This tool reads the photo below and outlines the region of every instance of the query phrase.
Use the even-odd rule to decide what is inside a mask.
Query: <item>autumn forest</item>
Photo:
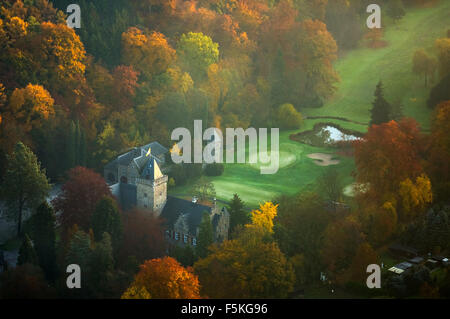
[[[450,2],[446,0],[4,0],[0,5],[0,299],[44,298],[53,299],[112,299],[327,298],[450,298],[450,58]],[[276,174],[260,174],[261,162],[176,163],[173,156],[184,153],[170,134],[178,127],[193,131],[195,120],[201,120],[205,128],[279,129],[278,149],[266,152],[278,158]],[[370,285],[368,265],[374,265],[379,274]],[[78,27],[70,24],[71,19],[80,19]]]

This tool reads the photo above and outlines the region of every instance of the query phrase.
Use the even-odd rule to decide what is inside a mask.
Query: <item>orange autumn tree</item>
[[[164,34],[157,32],[145,33],[141,30],[135,27],[132,27],[122,34],[123,62],[126,64],[133,66],[134,69],[138,71],[147,79],[151,79],[153,76],[158,75],[166,71],[167,69],[176,58],[176,52],[169,44]]]
[[[373,264],[378,264],[378,256],[369,243],[365,242],[358,247],[355,255],[349,268],[349,273],[351,281],[357,282],[363,284],[368,275],[366,271],[368,265]]]
[[[303,63],[303,68],[306,74],[306,92],[312,90],[316,95],[322,99],[327,99],[331,97],[336,90],[335,84],[339,81],[339,76],[333,67],[333,63],[337,58],[337,54],[338,48],[336,42],[331,34],[327,29],[326,24],[318,20],[306,20],[301,23],[300,33],[299,56]]]
[[[35,40],[38,44],[32,52],[33,56],[40,62],[45,64],[49,74],[50,87],[61,88],[72,85],[78,88],[80,79],[84,79],[86,53],[84,46],[79,37],[74,30],[68,27],[64,24],[54,24],[50,22],[43,22],[40,26],[40,31]]]
[[[28,131],[32,128],[41,126],[43,120],[46,120],[55,113],[53,106],[54,101],[49,92],[40,85],[36,85],[28,84],[25,88],[21,89],[16,88],[11,96],[8,110],[15,119],[26,127],[26,131]]]
[[[160,299],[200,299],[199,289],[200,285],[197,277],[190,267],[186,268],[182,266],[174,259],[170,257],[164,257],[145,261],[140,267],[139,271],[130,287],[125,291],[121,298],[124,299],[145,299],[149,298]]]

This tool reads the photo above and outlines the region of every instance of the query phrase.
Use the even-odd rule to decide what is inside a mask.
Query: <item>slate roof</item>
[[[105,169],[112,170],[116,170],[119,164],[122,165],[127,166],[134,160],[139,158],[139,163],[137,163],[139,166],[142,165],[142,161],[145,161],[145,155],[150,147],[151,149],[151,155],[158,157],[168,152],[169,150],[163,146],[158,142],[153,142],[146,145],[139,147],[135,147],[127,152],[118,156],[118,157],[109,163],[105,165]],[[159,158],[155,159],[160,162]]]
[[[128,152],[117,157],[117,160],[120,165],[128,166],[134,158],[139,157],[141,154],[141,149],[136,147],[134,148]]]
[[[166,221],[166,225],[170,227],[174,227],[173,226],[181,214],[187,215],[187,219],[186,217],[190,235],[197,236],[196,231],[201,222],[202,217],[204,211],[211,212],[212,208],[208,206],[195,203],[188,200],[177,198],[168,195],[166,204],[160,216]]]
[[[169,150],[163,146],[158,142],[153,142],[141,147],[143,149],[144,149],[146,153],[150,147],[151,149],[151,154],[158,157],[163,154],[167,153]]]

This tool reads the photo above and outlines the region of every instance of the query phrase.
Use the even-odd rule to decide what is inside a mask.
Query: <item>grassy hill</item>
[[[428,8],[416,8],[408,10],[404,18],[395,24],[390,24],[385,30],[384,39],[389,44],[385,47],[377,49],[363,48],[351,51],[337,61],[335,67],[341,78],[336,96],[321,108],[308,108],[301,111],[305,116],[328,116],[343,117],[354,121],[366,123],[370,121],[370,111],[376,84],[381,79],[384,84],[386,98],[392,103],[401,102],[406,116],[415,118],[424,129],[429,129],[430,111],[425,104],[430,90],[424,87],[424,79],[412,73],[412,58],[415,51],[421,47],[432,52],[435,40],[444,37],[449,26],[450,16],[450,1],[441,1],[438,5]],[[359,128],[349,123],[342,123],[345,128]],[[365,129],[360,127],[361,132]]]

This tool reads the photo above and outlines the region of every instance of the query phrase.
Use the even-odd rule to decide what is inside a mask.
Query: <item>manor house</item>
[[[121,155],[105,166],[104,171],[105,180],[109,183],[112,193],[117,199],[124,211],[128,211],[135,207],[153,212],[158,216],[162,217],[166,225],[166,238],[169,243],[176,245],[196,245],[200,223],[205,212],[209,214],[214,231],[215,241],[220,242],[228,238],[229,214],[225,207],[219,210],[215,198],[212,205],[200,204],[197,199],[187,200],[167,195],[167,188],[168,176],[164,173],[170,169],[167,165],[166,157],[170,155],[169,150],[157,142],[154,142],[140,147],[136,147]]]

